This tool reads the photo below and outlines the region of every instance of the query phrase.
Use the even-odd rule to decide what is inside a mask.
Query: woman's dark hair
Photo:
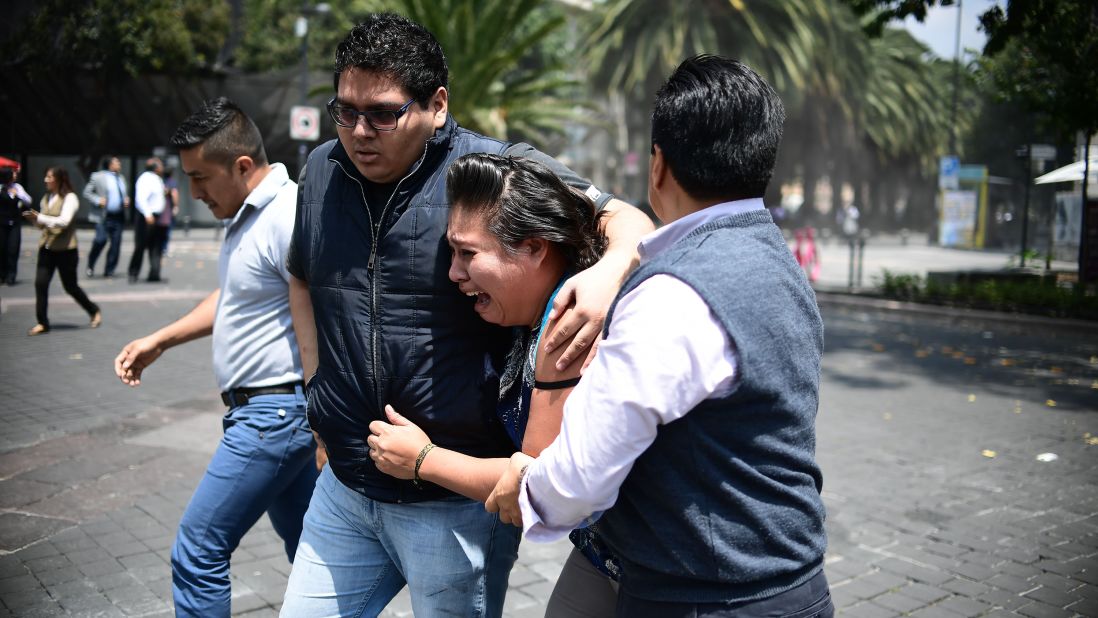
[[[0,184],[4,184],[4,185],[12,183],[14,179],[14,173],[13,168],[8,167],[0,168]]]
[[[555,245],[565,258],[569,270],[580,270],[597,263],[608,243],[598,227],[603,212],[596,212],[593,203],[583,194],[567,186],[548,168],[532,160],[487,154],[469,154],[455,161],[449,169],[447,181],[448,196],[452,209],[485,214],[487,229],[497,237],[506,250],[513,252],[521,241],[534,238],[544,239]]]
[[[63,198],[68,194],[74,192],[69,175],[66,169],[59,166],[51,167],[46,170],[53,175],[57,188],[57,194]]]

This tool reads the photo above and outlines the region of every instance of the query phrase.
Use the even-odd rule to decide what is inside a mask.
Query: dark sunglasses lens
[[[333,119],[339,124],[343,126],[354,126],[358,117],[352,109],[342,106],[337,105],[332,108]]]
[[[397,124],[397,118],[395,113],[390,111],[367,112],[367,117],[371,124],[375,129],[386,130],[394,129]]]

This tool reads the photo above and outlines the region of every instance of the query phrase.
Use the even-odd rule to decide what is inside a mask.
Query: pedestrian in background
[[[95,236],[89,255],[87,267],[85,274],[89,277],[93,276],[97,260],[104,247],[109,243],[104,276],[113,277],[119,260],[123,230],[125,225],[125,214],[130,205],[126,179],[121,173],[121,162],[119,158],[112,156],[105,160],[102,170],[93,173],[83,191],[83,197],[91,204],[88,220],[96,223]]]
[[[10,167],[0,168],[0,284],[15,285],[18,261],[21,245],[21,229],[20,212],[31,205],[32,199],[15,180],[16,170]]]
[[[213,368],[228,411],[223,420],[224,435],[182,517],[172,553],[172,588],[177,616],[222,617],[230,616],[230,557],[244,535],[266,511],[276,532],[282,537],[287,558],[293,560],[318,471],[314,463],[316,448],[306,419],[300,355],[290,311],[286,254],[293,229],[297,187],[282,164],[268,164],[260,133],[253,122],[230,100],[223,98],[210,101],[183,122],[170,141],[180,152],[182,168],[190,179],[192,196],[206,203],[215,217],[227,223],[218,268],[220,287],[185,316],[150,335],[130,342],[115,359],[115,373],[128,386],[140,385],[143,371],[170,347],[207,335],[213,335]]]
[[[43,230],[39,248],[35,283],[37,324],[27,332],[31,337],[50,331],[50,323],[47,315],[49,286],[55,271],[59,273],[64,290],[90,315],[90,327],[96,328],[102,323],[100,308],[88,298],[77,282],[78,249],[73,220],[79,207],[78,199],[73,189],[67,170],[61,167],[52,167],[47,170],[44,181],[47,193],[41,198],[40,211],[28,210],[22,214],[27,221]]]
[[[134,238],[135,244],[129,267],[129,283],[135,283],[139,277],[142,269],[144,254],[148,251],[149,261],[148,282],[160,282],[160,270],[163,245],[163,228],[156,223],[165,206],[164,184],[161,176],[163,172],[163,163],[159,158],[153,157],[146,160],[146,171],[138,178],[135,189],[135,201]]]

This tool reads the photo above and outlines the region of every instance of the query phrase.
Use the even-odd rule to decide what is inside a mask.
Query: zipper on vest
[[[371,321],[371,354],[375,379],[375,392],[378,398],[378,410],[383,412],[385,403],[382,399],[382,393],[379,387],[378,354],[378,330],[377,326],[378,306],[378,293],[376,281],[371,282],[371,310],[374,317]],[[373,270],[379,241],[382,234],[380,229],[385,220],[388,209],[399,190],[400,185],[415,173],[422,163],[427,151],[427,145],[425,142],[424,151],[416,165],[397,183],[381,212],[377,228],[374,231],[374,237],[368,262],[368,275],[373,279]]]

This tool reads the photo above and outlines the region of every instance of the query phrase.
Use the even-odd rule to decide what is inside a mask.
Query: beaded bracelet
[[[422,489],[421,479],[419,473],[422,463],[428,453],[436,446],[432,443],[427,443],[420,452],[415,463],[413,483],[416,488]]]

